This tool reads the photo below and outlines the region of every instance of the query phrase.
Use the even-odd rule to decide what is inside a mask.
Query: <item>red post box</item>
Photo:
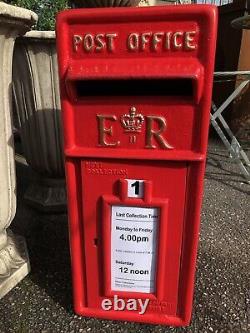
[[[171,325],[188,325],[191,316],[203,183],[207,146],[216,34],[216,8],[212,6],[193,5],[143,8],[124,8],[71,10],[60,13],[57,22],[57,40],[63,116],[71,246],[74,304],[76,313],[85,316]]]

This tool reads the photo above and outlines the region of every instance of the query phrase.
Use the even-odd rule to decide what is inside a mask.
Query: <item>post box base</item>
[[[67,200],[65,180],[63,179],[47,178],[43,178],[40,176],[36,176],[33,182],[29,186],[24,196],[25,202],[29,205],[38,210],[45,213],[63,213],[67,211]]]
[[[102,311],[98,309],[85,308],[81,308],[75,307],[75,314],[86,317],[92,317],[100,319],[123,321],[131,321],[141,323],[159,325],[179,327],[184,327],[190,325],[190,319],[184,319],[177,316],[173,316],[161,315],[156,316],[155,314],[148,314],[140,315],[136,313],[129,313],[125,311],[113,311],[115,310],[107,311]]]
[[[23,279],[30,271],[30,266],[28,253],[25,240],[22,236],[13,235],[9,230],[7,244],[4,248],[0,250],[0,299],[3,297]]]

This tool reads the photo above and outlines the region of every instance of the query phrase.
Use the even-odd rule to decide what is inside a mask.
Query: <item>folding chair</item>
[[[233,100],[242,93],[243,89],[249,84],[250,80],[250,71],[235,71],[231,72],[214,72],[214,79],[220,79],[220,81],[227,80],[233,77],[240,76],[241,82],[236,88],[230,96],[218,107],[212,102],[211,114],[210,115],[211,123],[229,152],[230,156],[238,165],[243,175],[248,183],[250,184],[250,161],[246,153],[223,117],[222,113]]]

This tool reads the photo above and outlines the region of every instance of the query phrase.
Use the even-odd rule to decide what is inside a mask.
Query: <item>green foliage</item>
[[[36,29],[41,30],[54,30],[55,28],[55,17],[58,11],[68,8],[68,1],[66,0],[7,0],[4,2],[14,5],[28,9],[32,10],[33,11],[38,14],[39,18],[38,23]]]

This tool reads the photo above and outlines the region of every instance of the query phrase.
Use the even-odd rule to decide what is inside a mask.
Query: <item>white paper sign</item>
[[[159,208],[148,208],[128,206],[112,206],[111,248],[111,290],[116,291],[141,292],[146,293],[153,293],[155,289],[157,246],[157,239],[159,215]]]

